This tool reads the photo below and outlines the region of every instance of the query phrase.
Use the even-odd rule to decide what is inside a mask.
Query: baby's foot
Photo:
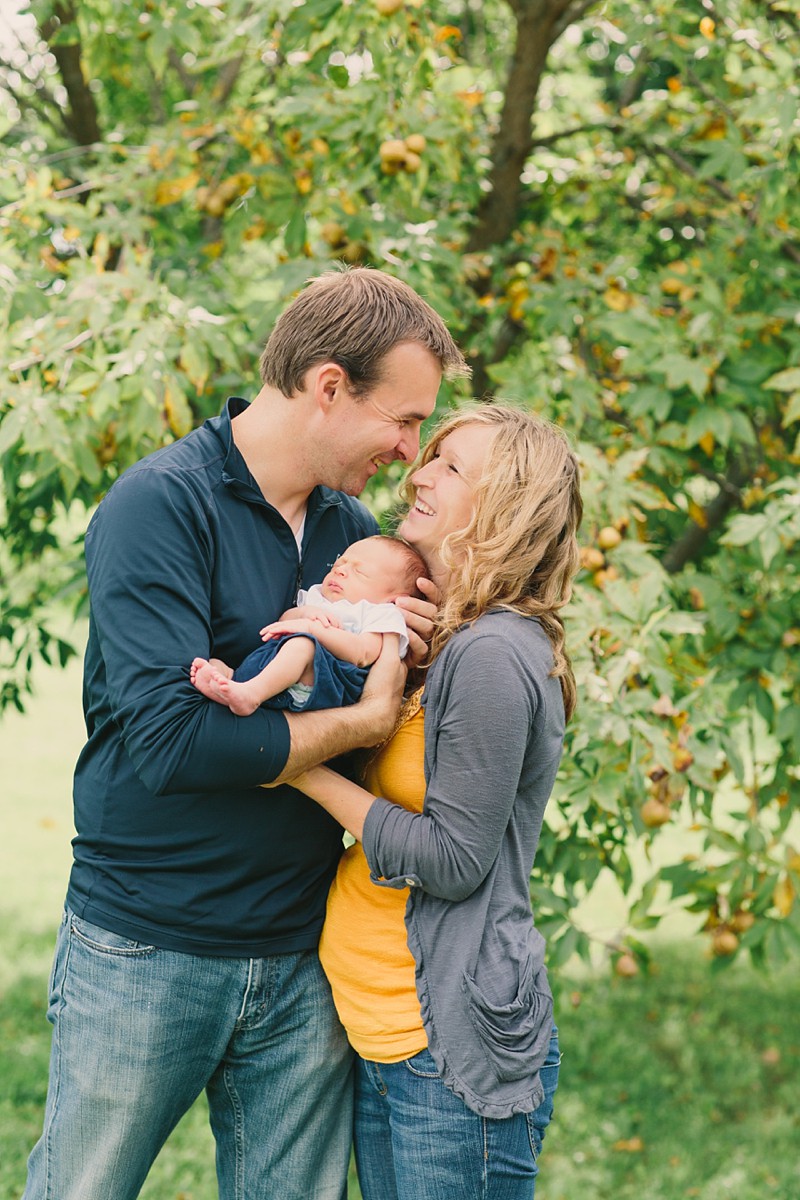
[[[234,681],[218,675],[214,684],[224,704],[225,702],[233,713],[240,716],[249,716],[259,708],[262,698],[252,681]]]
[[[228,681],[215,665],[205,659],[197,657],[193,661],[190,668],[190,682],[204,695],[210,699],[227,706],[229,702],[220,690],[220,686]]]
[[[195,657],[192,662],[190,668],[190,680],[194,685],[198,672],[209,665],[208,660],[201,657]]]

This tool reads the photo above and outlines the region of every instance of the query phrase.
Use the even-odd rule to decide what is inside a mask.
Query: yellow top
[[[414,961],[407,944],[404,917],[409,890],[378,886],[372,882],[361,842],[357,842],[345,851],[330,891],[320,947],[320,960],[331,984],[335,1005],[351,1045],[361,1057],[378,1062],[395,1062],[414,1055],[428,1045],[415,986]],[[411,715],[371,762],[365,774],[365,786],[373,793],[413,811],[422,811],[425,792],[423,765],[423,714],[416,696]]]

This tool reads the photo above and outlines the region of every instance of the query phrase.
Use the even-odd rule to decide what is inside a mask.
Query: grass
[[[800,977],[791,966],[768,978],[743,965],[713,974],[698,945],[658,945],[658,971],[629,981],[610,976],[604,970],[561,978],[557,1010],[564,1057],[555,1117],[543,1153],[536,1200],[795,1200],[799,1197],[797,1077],[800,1054]],[[0,720],[0,758],[4,763],[3,824],[0,863],[4,885],[0,923],[3,933],[0,957],[0,1200],[17,1200],[23,1189],[26,1157],[41,1128],[49,1049],[49,1027],[45,1020],[47,976],[69,863],[71,769],[81,741],[79,668],[43,675],[40,695],[25,718],[9,713]],[[213,1144],[202,1099],[182,1121],[157,1161],[141,1194],[143,1200],[217,1200]],[[351,1183],[350,1200],[358,1200],[357,1186]]]

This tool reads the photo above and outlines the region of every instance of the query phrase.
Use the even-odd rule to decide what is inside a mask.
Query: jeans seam
[[[487,1195],[489,1183],[488,1175],[489,1171],[488,1129],[487,1119],[482,1116],[481,1121],[483,1141],[483,1160],[482,1185],[483,1197]]]
[[[51,1189],[52,1139],[53,1127],[58,1109],[62,1078],[62,1054],[60,1018],[64,1005],[64,994],[72,946],[72,925],[66,913],[64,935],[65,942],[63,966],[58,994],[58,1003],[54,1015],[51,1057],[53,1062],[53,1070],[56,1080],[52,1101],[47,1118],[47,1131],[43,1132],[45,1148],[45,1200],[57,1200]],[[57,986],[54,974],[53,987]]]
[[[234,1192],[235,1200],[244,1200],[245,1159],[243,1130],[242,1109],[236,1089],[234,1085],[228,1067],[223,1067],[223,1077],[226,1091],[229,1096],[234,1117],[234,1131],[235,1161]]]

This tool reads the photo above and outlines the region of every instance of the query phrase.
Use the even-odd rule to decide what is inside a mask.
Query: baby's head
[[[330,601],[344,599],[356,604],[363,600],[375,603],[392,602],[399,595],[419,595],[416,584],[417,577],[427,576],[427,566],[416,550],[404,541],[381,535],[377,535],[351,544],[336,561],[320,585],[323,596]]]

